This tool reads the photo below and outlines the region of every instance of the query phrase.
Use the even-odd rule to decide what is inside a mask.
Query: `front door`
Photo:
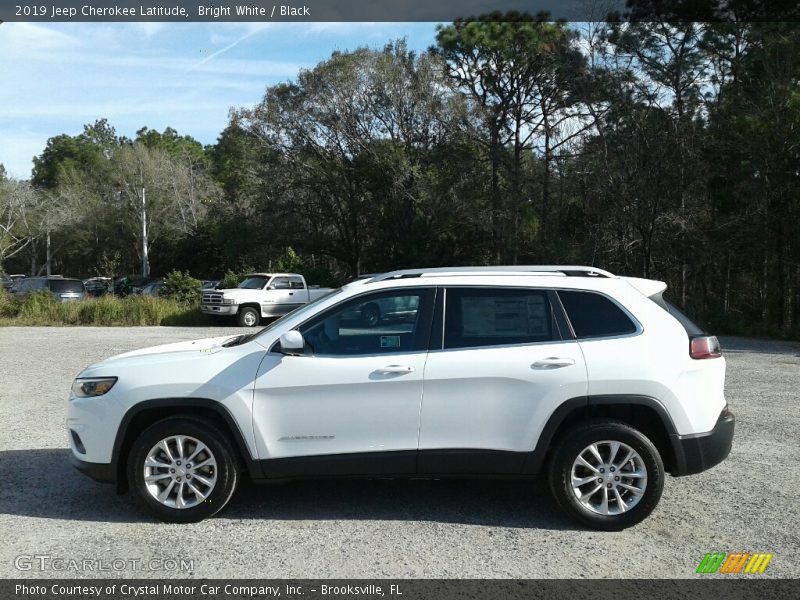
[[[317,475],[321,474],[410,473],[415,469],[423,375],[426,360],[435,288],[405,288],[368,294],[351,299],[329,309],[298,328],[306,341],[306,353],[301,356],[286,356],[273,349],[260,366],[256,381],[253,414],[259,455],[268,476]],[[396,305],[417,307],[398,315],[380,308]]]
[[[585,396],[587,391],[587,372],[582,352],[577,341],[563,339],[552,310],[548,291],[543,289],[478,287],[470,288],[444,288],[444,327],[442,348],[430,352],[425,371],[425,385],[421,415],[419,473],[520,473],[527,456],[534,448],[545,422],[558,405],[567,399]]]

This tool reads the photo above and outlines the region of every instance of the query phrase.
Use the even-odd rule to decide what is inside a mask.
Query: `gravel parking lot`
[[[159,573],[155,576],[295,578],[299,577],[532,578],[593,577],[690,578],[706,551],[767,551],[775,554],[765,576],[799,577],[800,410],[800,345],[733,338],[722,339],[728,362],[727,398],[738,419],[732,456],[720,466],[697,476],[667,480],[660,506],[644,524],[617,534],[580,530],[557,511],[544,486],[518,482],[390,481],[302,482],[262,486],[244,485],[221,516],[195,525],[157,524],[138,510],[127,496],[116,497],[113,487],[94,483],[68,465],[64,424],[67,391],[73,378],[84,366],[113,354],[160,343],[237,333],[236,329],[166,328],[1,328],[0,333],[0,471],[3,481],[0,490],[0,577],[109,576],[109,572],[39,570],[19,571],[14,563],[17,556],[45,555],[55,558],[142,560],[192,559],[193,569]],[[147,575],[126,567],[114,575],[131,577]]]

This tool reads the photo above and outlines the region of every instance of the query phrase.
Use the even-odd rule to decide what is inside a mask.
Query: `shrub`
[[[4,289],[0,289],[0,318],[15,318],[19,310],[19,305],[8,291]]]
[[[211,319],[200,312],[198,305],[178,301],[172,298],[164,297],[132,296],[125,297],[109,296],[74,302],[59,302],[51,295],[45,292],[31,295],[22,300],[11,299],[8,303],[0,294],[0,318],[4,325],[60,326],[66,325],[121,326],[194,325],[211,325]]]
[[[236,288],[245,278],[247,273],[252,272],[252,271],[237,273],[229,269],[225,274],[223,278],[217,286],[218,289],[229,289]]]
[[[175,270],[166,275],[163,286],[160,291],[160,296],[174,299],[178,302],[186,304],[195,304],[199,303],[201,296],[201,282],[190,276],[188,272],[183,273],[179,271]]]

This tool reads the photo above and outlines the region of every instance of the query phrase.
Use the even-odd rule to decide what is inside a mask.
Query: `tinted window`
[[[75,292],[80,293],[84,292],[84,286],[82,282],[83,281],[63,279],[65,280],[49,280],[49,286],[50,290],[55,293],[70,293]]]
[[[445,330],[444,348],[456,348],[518,344],[553,340],[552,319],[547,293],[542,290],[449,288],[446,293]]]
[[[616,304],[606,297],[597,293],[578,291],[558,291],[559,296],[569,318],[577,338],[614,336],[634,333],[637,328],[631,320]]]
[[[290,277],[290,284],[292,289],[304,289],[304,285],[303,280],[301,277]]]
[[[32,278],[23,280],[19,287],[19,291],[22,292],[34,291],[47,288],[46,280],[42,279],[34,279]]]
[[[290,289],[289,277],[277,277],[272,280],[270,285],[271,289]]]
[[[351,355],[364,355],[421,350],[426,349],[430,330],[430,317],[433,293],[432,289],[408,289],[391,293],[374,294],[357,298],[327,311],[299,328],[313,354],[332,356]]]

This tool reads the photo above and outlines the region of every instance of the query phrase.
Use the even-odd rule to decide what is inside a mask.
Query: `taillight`
[[[690,356],[694,359],[704,359],[721,357],[721,348],[718,340],[716,336],[699,336],[690,338]]]

